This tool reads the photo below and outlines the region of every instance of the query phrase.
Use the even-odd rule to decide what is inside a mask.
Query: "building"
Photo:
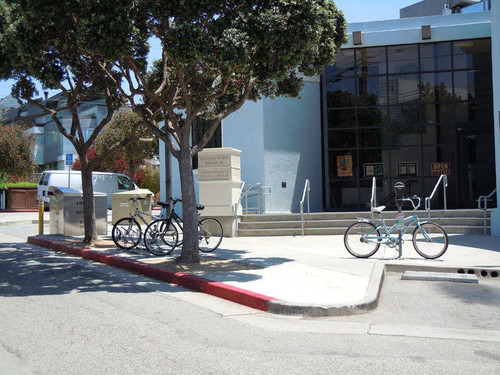
[[[311,181],[311,211],[365,210],[370,199],[372,180],[376,176],[378,201],[392,202],[393,185],[400,180],[407,185],[407,193],[429,196],[442,173],[448,176],[447,208],[477,208],[477,197],[491,193],[500,183],[500,3],[484,1],[482,11],[469,12],[463,8],[478,1],[436,1],[442,9],[434,10],[426,1],[401,9],[401,19],[352,24],[348,25],[349,40],[339,52],[335,65],[326,67],[320,78],[305,78],[301,99],[278,98],[246,103],[241,109],[224,120],[217,140],[213,146],[231,147],[242,150],[242,180],[250,184],[261,183],[271,188],[271,194],[265,197],[264,213],[281,213],[298,212],[306,178]],[[177,162],[163,152],[161,160],[169,160],[163,170],[162,191],[171,191],[173,196],[181,196]],[[492,233],[500,236],[500,213],[498,209],[492,213]],[[440,196],[432,207],[443,206]]]
[[[73,154],[74,161],[78,156],[71,142],[60,133],[57,126],[50,115],[34,104],[27,104],[15,106],[13,101],[9,99],[10,107],[0,117],[0,121],[6,124],[23,123],[29,127],[28,132],[34,134],[35,140],[35,161],[39,170],[56,169],[64,170],[66,167],[65,162],[67,154]],[[79,118],[86,139],[89,137],[93,130],[107,114],[107,108],[102,97],[98,97],[85,103],[81,103],[78,107]],[[71,127],[72,117],[70,112],[66,108],[66,97],[62,92],[49,98],[41,99],[45,105],[58,111],[58,117],[61,121],[64,127],[69,130]]]

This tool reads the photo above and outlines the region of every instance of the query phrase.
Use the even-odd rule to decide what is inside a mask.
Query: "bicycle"
[[[112,238],[117,247],[124,249],[131,249],[135,247],[139,244],[142,237],[142,228],[136,218],[139,218],[145,225],[149,225],[143,214],[157,220],[162,218],[162,216],[156,216],[139,210],[139,201],[147,199],[142,197],[133,197],[129,199],[135,204],[134,210],[130,217],[121,218],[113,225],[112,232]],[[170,242],[174,247],[178,237],[177,228],[173,227],[166,230],[164,230],[163,239]]]
[[[370,220],[358,218],[358,221],[347,228],[344,237],[344,244],[348,252],[354,256],[360,258],[367,258],[375,254],[382,244],[393,248],[397,246],[399,241],[399,237],[391,235],[393,231],[397,228],[397,223],[388,228],[382,215],[385,205],[380,207],[372,208],[372,212],[380,215],[382,224],[377,226]],[[427,259],[435,259],[441,257],[446,251],[448,247],[448,236],[446,232],[440,225],[429,221],[421,222],[416,212],[420,205],[421,201],[418,196],[402,199],[412,203],[414,214],[404,219],[405,226],[401,233],[401,237],[405,234],[411,226],[416,225],[412,235],[412,240],[413,246],[418,254]],[[419,200],[416,206],[413,200]]]
[[[175,211],[175,205],[182,200],[169,198],[172,203],[172,208],[167,217],[156,220],[149,224],[144,235],[144,242],[147,249],[152,253],[159,256],[171,254],[175,247],[182,245],[183,229],[183,223],[181,218]],[[199,247],[200,251],[207,253],[212,252],[219,247],[222,240],[223,232],[222,226],[218,220],[214,218],[203,218],[198,223],[198,233]],[[178,239],[173,247],[169,241],[164,241],[164,235],[169,233],[167,229],[174,226],[178,234]],[[170,208],[170,203],[158,202],[159,205],[168,211]],[[204,205],[198,205],[197,210],[204,210]]]

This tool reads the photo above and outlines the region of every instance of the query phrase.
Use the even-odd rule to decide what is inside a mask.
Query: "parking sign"
[[[66,165],[72,165],[73,163],[73,154],[66,154]]]

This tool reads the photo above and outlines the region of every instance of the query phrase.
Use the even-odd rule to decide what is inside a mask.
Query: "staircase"
[[[301,236],[301,214],[264,214],[262,215],[243,215],[238,227],[238,236],[242,237],[257,236]],[[448,234],[483,234],[484,211],[477,209],[460,209],[456,210],[431,210],[431,220],[443,226]],[[313,213],[304,215],[304,221],[305,235],[343,235],[347,227],[356,221],[356,217],[371,218],[371,213],[367,211],[359,212]],[[384,211],[383,215],[388,226],[394,224],[396,211]],[[429,217],[426,211],[421,210],[417,213],[423,222]],[[487,234],[490,234],[490,210],[488,210],[487,219]],[[412,211],[404,211],[406,216],[410,215]]]

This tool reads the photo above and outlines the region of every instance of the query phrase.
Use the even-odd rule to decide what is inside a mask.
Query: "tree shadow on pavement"
[[[67,294],[77,292],[99,292],[103,291],[121,293],[144,293],[147,289],[138,288],[129,283],[124,282],[107,274],[99,273],[91,269],[79,265],[70,258],[66,260],[57,256],[52,256],[45,252],[34,251],[31,244],[14,244],[4,243],[0,249],[0,297],[14,297]]]

